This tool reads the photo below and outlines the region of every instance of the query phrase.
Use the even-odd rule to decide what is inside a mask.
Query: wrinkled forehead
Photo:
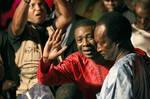
[[[94,31],[94,26],[92,25],[83,25],[79,26],[75,28],[75,32],[80,31]]]
[[[106,31],[106,26],[103,24],[98,24],[95,29],[95,32],[94,33],[99,36],[101,35],[105,35],[104,34]]]
[[[44,0],[31,0],[30,4],[31,3],[44,3],[46,1]]]
[[[90,25],[84,25],[76,27],[74,32],[75,36],[79,36],[89,34],[94,35],[94,26]]]
[[[98,25],[97,25],[94,32],[94,36],[95,40],[98,40],[105,37],[106,35],[106,29],[105,25],[101,24],[100,24]]]

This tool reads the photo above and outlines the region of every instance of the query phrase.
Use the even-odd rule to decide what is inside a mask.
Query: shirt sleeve
[[[115,68],[113,71],[110,71],[104,82],[104,84],[103,84],[101,92],[98,94],[97,95],[97,99],[132,99],[133,94],[132,91],[132,87],[131,87],[132,85],[131,74],[130,70],[126,70],[130,68],[119,68],[116,72]]]
[[[74,64],[71,60],[73,59],[70,57],[67,59],[66,59],[62,62],[57,65],[52,64],[51,62],[45,64],[41,58],[38,68],[37,74],[38,82],[42,84],[49,85],[57,85],[62,84],[68,82],[73,82],[73,77],[74,79],[72,69],[74,68],[71,68],[75,65]]]
[[[114,91],[115,95],[114,93],[114,98],[109,98],[112,99],[132,99],[133,94],[132,91],[132,84],[131,75],[129,74],[132,74],[128,72],[130,71],[126,71],[126,68],[120,68],[118,72],[117,79],[116,78],[116,83],[114,85]]]

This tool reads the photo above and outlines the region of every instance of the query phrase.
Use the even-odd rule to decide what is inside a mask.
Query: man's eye
[[[95,39],[91,36],[86,39],[92,40]]]
[[[77,39],[77,42],[80,42],[78,43],[82,42],[82,39]]]
[[[38,4],[40,7],[44,7],[44,3],[40,3]]]
[[[31,4],[30,7],[30,8],[34,8],[35,4]]]
[[[88,34],[87,39],[94,39],[94,36],[90,35],[89,36]]]

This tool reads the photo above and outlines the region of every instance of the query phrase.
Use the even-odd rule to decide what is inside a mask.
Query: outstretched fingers
[[[50,40],[55,41],[56,41],[56,37],[57,37],[60,30],[61,29],[56,29],[56,30],[52,35],[52,39]]]
[[[57,54],[57,56],[61,55],[67,48],[67,46],[65,46],[59,50]]]
[[[52,33],[53,35],[55,31],[52,26],[48,26],[47,29],[50,40],[52,37]]]
[[[64,36],[64,34],[62,34],[62,30],[60,29],[58,29],[55,31],[51,34],[50,34],[48,39],[44,48],[43,57],[46,57],[43,59],[48,60],[52,60],[61,54],[65,51],[67,47],[65,47],[61,48],[61,44]]]

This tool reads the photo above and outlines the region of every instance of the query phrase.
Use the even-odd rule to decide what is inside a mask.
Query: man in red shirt
[[[38,69],[37,75],[39,83],[47,85],[57,85],[65,83],[69,83],[73,82],[77,84],[85,99],[96,99],[96,94],[99,90],[100,92],[101,87],[106,75],[107,75],[109,67],[105,67],[109,65],[107,63],[103,58],[103,57],[98,54],[97,54],[93,31],[94,31],[95,26],[95,22],[91,20],[87,19],[84,19],[77,22],[74,28],[75,39],[76,41],[77,47],[79,51],[75,52],[67,57],[67,58],[57,65],[57,66],[53,64],[53,60],[63,52],[66,48],[67,47],[60,48],[61,41],[63,36],[62,35],[61,30],[57,29],[49,38],[45,46],[43,53],[43,57],[40,62]]]

